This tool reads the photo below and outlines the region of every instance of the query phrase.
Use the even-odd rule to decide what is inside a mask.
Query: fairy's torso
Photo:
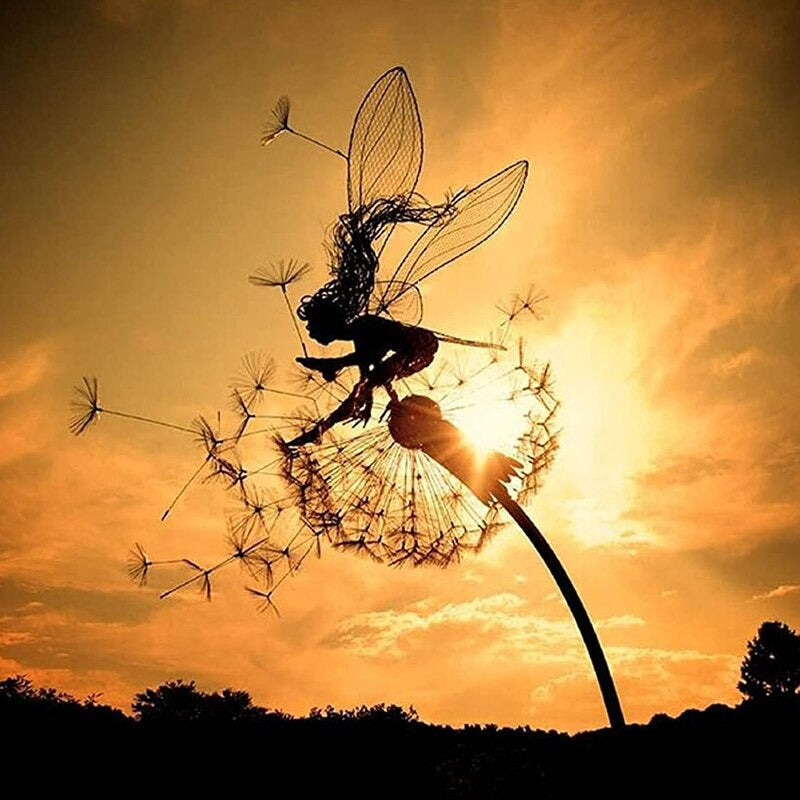
[[[389,318],[371,314],[365,314],[355,319],[350,325],[349,329],[362,370],[375,366],[382,361],[391,353],[397,354],[402,361],[408,361],[420,356],[434,353],[438,346],[436,336],[427,329],[405,324]]]

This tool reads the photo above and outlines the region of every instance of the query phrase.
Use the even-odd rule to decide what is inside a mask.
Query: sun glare
[[[510,401],[499,402],[494,398],[485,402],[480,401],[461,409],[456,410],[450,415],[453,421],[464,434],[476,450],[476,457],[482,462],[491,451],[499,451],[507,454],[511,453],[518,437],[526,430],[526,419],[524,411],[518,404]]]

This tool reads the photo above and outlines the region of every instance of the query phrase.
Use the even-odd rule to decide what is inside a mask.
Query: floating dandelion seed
[[[260,268],[250,275],[248,279],[252,285],[273,288],[279,288],[283,291],[291,284],[303,279],[310,270],[310,265],[293,259],[286,261],[282,260]]]
[[[231,439],[223,437],[215,430],[205,417],[201,415],[195,419],[188,430],[191,434],[196,444],[201,445],[205,452],[205,456],[203,460],[181,487],[160,517],[162,521],[166,520],[181,498],[209,464],[211,465],[211,477],[218,473],[218,466],[222,454],[233,445]]]
[[[262,130],[262,134],[260,142],[262,146],[269,144],[283,132],[287,132],[343,158],[347,160],[347,155],[340,150],[330,146],[319,140],[293,128],[289,124],[289,118],[291,107],[290,99],[286,96],[281,96],[271,111],[270,117]]]
[[[247,407],[259,407],[273,379],[275,372],[275,364],[273,359],[260,352],[252,352],[245,355],[242,359],[242,367],[232,381],[231,388],[234,405],[239,405],[240,401]]]
[[[82,383],[74,387],[74,397],[70,404],[73,412],[69,422],[69,429],[76,436],[81,434],[93,424],[102,410],[99,405],[98,398],[98,383],[97,378],[82,377]]]
[[[249,280],[253,285],[280,289],[295,331],[304,354],[308,355],[306,344],[287,293],[287,287],[305,277],[310,269],[309,264],[290,259],[286,262],[282,260],[261,268],[249,276]]]
[[[271,112],[270,118],[264,127],[260,141],[262,145],[267,145],[283,132],[289,130],[289,118],[291,106],[290,99],[286,96],[282,96],[277,101]]]
[[[143,587],[146,583],[149,569],[153,563],[148,557],[141,544],[137,542],[130,551],[127,565],[128,573],[132,581]]]
[[[514,294],[509,302],[496,306],[507,318],[509,323],[514,322],[520,315],[531,314],[536,320],[541,319],[541,306],[547,298],[547,294],[537,291],[535,287],[530,286],[524,294]]]
[[[143,416],[99,406],[98,393],[98,382],[96,377],[88,378],[83,376],[82,383],[75,386],[73,399],[70,404],[73,412],[69,422],[69,430],[76,435],[80,435],[92,425],[100,414],[109,415],[189,433],[194,432],[191,428]]]
[[[201,567],[189,559],[183,558],[155,561],[150,559],[146,552],[141,544],[136,542],[129,552],[127,567],[128,574],[132,581],[136,583],[140,586],[146,585],[151,567],[158,567],[170,565],[183,565],[188,567],[195,572],[202,571]]]
[[[244,435],[250,422],[256,416],[252,411],[239,392],[234,389],[231,393],[231,402],[234,412],[242,419],[232,437],[235,444],[239,442]]]
[[[196,443],[203,447],[206,453],[206,461],[215,461],[220,455],[228,443],[220,431],[215,429],[209,421],[201,414],[192,422],[192,431],[195,435],[194,438]]]
[[[273,590],[265,591],[249,587],[245,587],[247,592],[258,599],[258,607],[260,611],[270,610],[278,617],[280,617],[280,613],[272,598]]]
[[[199,588],[201,593],[209,603],[212,598],[212,590],[210,576],[210,572],[206,570],[202,572],[200,579]]]

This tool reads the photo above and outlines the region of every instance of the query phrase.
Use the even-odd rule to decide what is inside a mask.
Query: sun
[[[476,459],[483,461],[493,451],[508,453],[513,451],[515,443],[524,432],[529,424],[523,403],[491,396],[481,397],[481,393],[477,393],[471,398],[470,404],[453,410],[447,416],[464,434],[476,450]]]

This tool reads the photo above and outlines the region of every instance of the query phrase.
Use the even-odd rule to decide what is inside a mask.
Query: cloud
[[[800,333],[800,281],[787,279],[773,255],[774,270],[766,269],[748,303],[744,288],[726,291],[743,295],[738,303],[721,307],[691,337],[687,328],[661,337],[664,344],[650,352],[648,359],[666,366],[658,382],[651,383],[651,410],[662,418],[659,446],[652,449],[651,468],[637,471],[628,516],[650,526],[665,544],[682,547],[736,541],[760,544],[800,522],[796,499],[800,476],[800,428],[793,399],[800,393],[800,358],[794,345]],[[671,352],[669,341],[678,336],[683,343],[683,353]]]
[[[627,614],[599,620],[595,623],[595,628],[602,629],[629,628],[642,626],[646,624],[644,620],[634,615]]]
[[[27,631],[14,631],[4,630],[0,632],[0,648],[4,648],[15,645],[32,641],[33,637],[31,633]]]
[[[727,654],[705,653],[689,649],[681,650],[641,647],[607,647],[606,652],[628,722],[646,722],[653,714],[661,712],[676,714],[688,707],[702,708],[714,702],[736,703],[735,685],[737,680],[739,659]],[[584,665],[578,664],[570,672],[557,676],[534,688],[530,693],[531,713],[534,718],[559,713],[565,720],[565,726],[572,729],[579,728],[589,709],[599,702],[599,693],[593,676]]]
[[[787,585],[782,584],[771,590],[754,595],[752,599],[755,600],[762,600],[780,598],[800,591],[800,585],[791,584]]]
[[[339,623],[330,641],[332,645],[366,656],[401,658],[420,644],[420,636],[435,635],[459,636],[455,629],[461,630],[464,638],[484,638],[494,654],[507,656],[513,653],[522,658],[539,660],[562,660],[564,651],[574,647],[577,632],[571,619],[556,620],[524,613],[525,599],[511,593],[502,593],[459,603],[451,603],[437,608],[423,609],[387,610],[354,615]],[[597,621],[597,628],[620,629],[643,626],[645,621],[632,615],[622,615]]]
[[[715,375],[726,376],[733,374],[740,374],[760,360],[764,358],[764,354],[754,347],[750,347],[737,352],[721,356],[714,360],[711,365],[711,370]]]
[[[638,475],[636,479],[642,485],[652,488],[663,488],[668,486],[694,483],[705,478],[719,475],[731,469],[733,462],[728,459],[717,458],[709,455],[688,455],[686,456],[666,456],[661,459],[657,467],[650,471]]]
[[[438,669],[451,675],[455,684],[449,689],[438,688],[436,699],[416,698],[415,706],[434,709],[440,718],[464,718],[458,704],[480,691],[495,699],[494,719],[510,724],[523,718],[540,727],[556,724],[563,729],[574,730],[603,724],[602,704],[594,675],[571,618],[554,619],[527,613],[525,599],[507,592],[458,603],[430,604],[423,608],[391,609],[349,616],[340,622],[327,643],[338,651],[350,652],[373,664],[402,663],[405,680],[419,680],[420,665],[438,656]],[[738,658],[726,653],[709,653],[689,648],[669,648],[636,644],[647,624],[641,617],[630,614],[597,619],[596,626],[605,642],[605,651],[629,720],[645,721],[660,710],[675,714],[690,704],[702,706],[720,700],[734,701]],[[518,716],[509,713],[515,701],[519,706]],[[471,700],[473,715],[482,705]],[[528,706],[520,697],[519,692],[527,692]]]
[[[5,579],[0,582],[0,615],[23,618],[35,615],[57,612],[74,620],[102,622],[116,622],[132,624],[144,620],[152,613],[153,605],[148,597],[135,589],[108,591],[76,588],[72,586],[36,585]]]
[[[52,426],[52,420],[48,418],[41,406],[36,403],[29,404],[17,403],[14,408],[7,411],[0,422],[0,468],[42,452],[48,443]]]
[[[25,346],[0,362],[0,467],[19,461],[23,457],[30,457],[43,451],[52,435],[53,420],[48,418],[48,403],[42,399],[42,385],[45,379],[51,377],[53,372],[53,354],[51,344],[41,341]],[[35,393],[29,393],[34,388],[40,390]]]
[[[37,385],[50,372],[52,355],[50,346],[42,341],[27,346],[12,356],[0,361],[0,400],[15,394],[23,392]]]
[[[412,634],[446,626],[478,624],[485,628],[500,628],[508,630],[518,625],[518,617],[514,612],[526,603],[520,596],[509,593],[504,593],[461,603],[448,604],[428,611],[417,604],[415,608],[397,611],[391,609],[354,615],[342,621],[337,627],[331,641],[334,646],[354,651],[362,655],[401,657],[405,654],[406,641]]]

